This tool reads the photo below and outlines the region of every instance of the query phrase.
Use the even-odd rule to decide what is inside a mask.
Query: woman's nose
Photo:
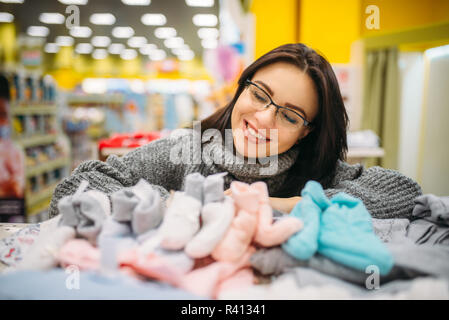
[[[272,105],[271,105],[266,108],[262,110],[257,111],[255,114],[255,118],[257,119],[258,123],[267,128],[272,128],[276,127],[276,114],[277,108]]]

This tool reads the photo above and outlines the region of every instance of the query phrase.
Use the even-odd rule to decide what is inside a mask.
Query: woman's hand
[[[290,213],[295,206],[301,199],[301,197],[297,196],[293,197],[287,198],[282,198],[270,197],[270,204],[272,208],[282,212],[289,213]],[[231,195],[231,191],[232,190],[228,189],[224,191],[224,194],[229,196]]]
[[[293,209],[296,205],[302,198],[298,196],[293,197],[285,198],[280,198],[270,197],[270,204],[272,208],[285,213],[289,214]]]

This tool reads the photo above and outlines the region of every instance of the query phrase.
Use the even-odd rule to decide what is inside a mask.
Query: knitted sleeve
[[[326,195],[330,198],[339,192],[344,192],[361,199],[373,218],[387,219],[388,218],[411,218],[414,205],[414,199],[423,193],[420,186],[416,182],[409,178],[394,170],[386,169],[376,166],[366,169],[361,164],[352,165],[339,161],[333,182],[331,187],[325,190]]]
[[[88,189],[98,190],[108,195],[125,187],[130,187],[136,184],[142,178],[146,180],[155,188],[159,191],[161,196],[164,201],[168,198],[170,189],[178,190],[183,180],[185,167],[182,163],[177,164],[171,161],[170,154],[174,147],[185,142],[179,137],[174,137],[171,136],[159,139],[139,148],[133,150],[122,157],[114,155],[109,156],[105,162],[97,160],[91,160],[83,162],[74,170],[70,176],[62,180],[57,186],[54,191],[50,205],[49,214],[50,218],[59,214],[57,204],[60,199],[65,196],[74,194],[83,179],[89,182]]]

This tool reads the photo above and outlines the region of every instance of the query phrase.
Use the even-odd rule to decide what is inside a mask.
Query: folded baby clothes
[[[320,228],[320,224],[322,209],[327,207],[329,204],[329,200],[320,193],[321,186],[314,183],[307,183],[305,188],[301,192],[302,199],[296,205],[291,212],[290,215],[299,219],[303,222],[303,227],[301,231],[291,236],[286,242],[282,244],[282,248],[293,257],[300,260],[307,260],[314,255],[318,248],[318,240]]]
[[[374,232],[370,215],[361,200],[343,193],[336,194],[330,201],[326,196],[320,184],[314,181],[309,181],[302,192],[303,199],[293,209],[292,214],[304,219],[304,229],[290,238],[282,247],[289,254],[299,259],[310,258],[316,251],[344,265],[363,271],[369,266],[373,265],[378,267],[381,275],[388,274],[394,263],[391,253]],[[308,250],[301,249],[304,245]],[[302,237],[300,235],[305,232]]]
[[[322,213],[321,220],[318,252],[328,257],[345,265],[361,270],[365,270],[368,266],[373,265],[378,267],[381,275],[385,275],[389,273],[394,263],[393,257],[385,245],[375,234],[372,226],[371,217],[361,200],[348,195],[344,193],[339,193],[331,199],[331,205]]]
[[[161,225],[157,231],[161,238],[160,246],[165,249],[172,250],[179,250],[184,248],[185,246],[194,236],[200,230],[200,222],[201,202],[197,199],[192,197],[181,191],[176,191],[168,205]]]
[[[152,187],[146,180],[140,179],[138,183],[132,187],[122,189],[116,192],[111,195],[112,209],[112,218],[120,223],[130,222],[134,234],[140,235],[159,226],[163,218],[163,210],[162,201],[159,192]]]
[[[234,200],[235,208],[235,215],[230,226],[221,240],[211,253],[212,257],[218,261],[234,262],[239,260],[242,257],[249,247],[253,239],[257,229],[258,220],[259,196],[258,190],[251,188],[248,184],[241,182],[233,181],[230,186],[232,198]]]
[[[449,226],[449,196],[443,197],[439,197],[432,194],[426,194],[418,197],[414,199],[415,205],[412,213],[414,217],[421,218],[427,217],[431,221]]]
[[[59,226],[50,233],[46,233],[40,236],[36,241],[29,249],[24,256],[22,261],[17,266],[17,270],[47,270],[56,267],[58,264],[58,251],[68,242],[75,238],[75,230],[73,227],[65,226]]]
[[[82,270],[100,270],[101,264],[100,258],[101,258],[100,250],[92,245],[87,241],[83,239],[73,239],[66,242],[60,249],[57,254],[57,258],[61,267],[66,268],[70,266],[75,266]]]
[[[185,247],[185,251],[190,257],[198,259],[199,258],[203,258],[211,254],[214,249],[222,239],[230,226],[235,214],[234,206],[234,202],[232,198],[228,196],[226,196],[223,202],[210,202],[204,205],[201,210],[201,218],[202,224],[198,233],[189,241]]]
[[[85,191],[88,185],[88,181],[83,181],[74,195],[63,197],[58,203],[58,208],[62,216],[59,222],[59,226],[67,226],[75,228],[77,235],[88,240],[91,244],[95,245],[104,221],[110,214],[110,203],[106,194],[96,190]]]
[[[291,236],[300,230],[303,226],[302,221],[296,217],[290,216],[285,217],[274,223],[273,222],[273,211],[270,204],[268,191],[266,183],[262,182],[254,182],[250,187],[258,190],[259,194],[258,223],[254,238],[254,242],[258,244],[266,247],[279,245],[287,240]]]

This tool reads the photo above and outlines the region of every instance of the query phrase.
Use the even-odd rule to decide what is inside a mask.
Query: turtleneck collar
[[[219,170],[228,172],[236,178],[242,181],[256,181],[262,179],[263,180],[276,177],[286,172],[295,162],[299,154],[299,149],[296,145],[285,152],[277,155],[268,157],[255,159],[256,158],[246,159],[241,155],[233,153],[232,147],[227,146],[219,140],[212,137],[203,142],[203,160],[210,164],[214,164]]]

